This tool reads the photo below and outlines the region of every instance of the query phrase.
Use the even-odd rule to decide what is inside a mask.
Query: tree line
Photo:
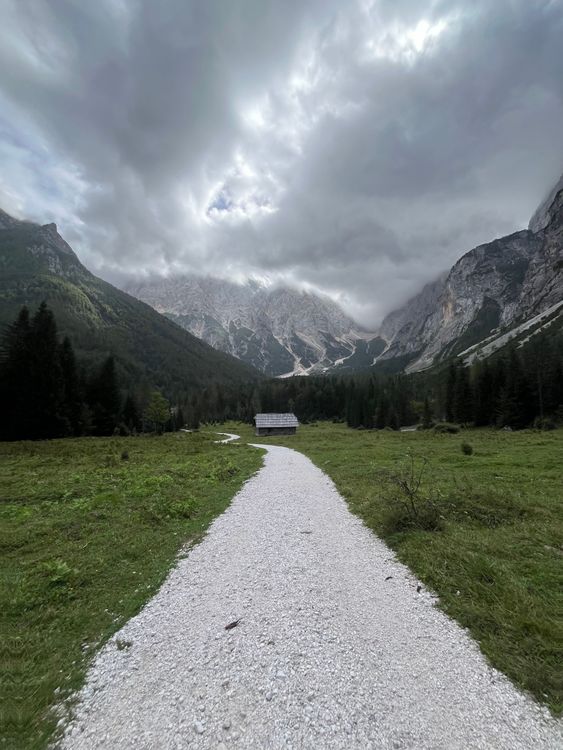
[[[514,430],[534,426],[544,427],[563,421],[563,343],[560,336],[552,338],[545,336],[532,339],[528,346],[520,349],[512,345],[503,355],[476,363],[471,367],[464,367],[459,363],[450,363],[447,373],[444,402],[444,416],[449,421],[478,426],[509,427]]]
[[[467,368],[458,359],[443,368],[412,375],[387,375],[372,373],[268,379],[256,383],[228,386],[212,383],[206,388],[174,394],[172,406],[162,393],[149,387],[136,388],[121,383],[113,356],[96,365],[77,363],[70,339],[59,340],[54,316],[44,303],[33,316],[24,307],[14,323],[7,328],[0,345],[0,396],[3,419],[0,426],[0,439],[9,440],[174,430],[184,426],[196,430],[201,423],[218,423],[229,420],[252,423],[257,412],[294,412],[302,423],[323,420],[343,422],[356,429],[395,429],[416,423],[428,428],[439,420],[469,425],[521,428],[563,423],[563,333],[537,333],[523,348],[513,348]]]
[[[54,315],[44,302],[33,316],[24,306],[12,325],[8,325],[0,342],[0,439],[8,440],[56,438],[69,436],[127,434],[137,431],[160,431],[174,429],[185,421],[177,409],[171,409],[169,403],[159,391],[148,392],[142,400],[120,387],[114,356],[110,355],[97,366],[78,363],[70,340],[67,336],[60,342]]]
[[[389,375],[370,373],[342,376],[313,376],[261,381],[257,384],[233,388],[212,385],[194,396],[184,407],[189,424],[195,425],[199,422],[220,422],[231,419],[251,423],[257,412],[294,412],[302,423],[320,420],[330,420],[347,423],[351,428],[370,429],[398,428],[418,424],[428,428],[441,421],[478,426],[508,427],[518,429],[534,426],[549,426],[563,422],[563,333],[534,335],[528,344],[520,348],[512,347],[486,360],[467,366],[458,360],[428,373]]]

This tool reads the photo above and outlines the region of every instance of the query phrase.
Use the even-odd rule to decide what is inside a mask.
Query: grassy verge
[[[260,453],[242,445],[214,445],[214,435],[177,433],[160,437],[100,438],[0,444],[2,479],[0,494],[2,565],[0,604],[4,620],[0,744],[6,747],[42,748],[53,735],[57,719],[50,708],[81,685],[88,665],[96,650],[146,602],[162,583],[183,544],[199,538],[216,515],[223,511],[243,482],[262,465]]]
[[[296,436],[281,438],[256,438],[248,427],[231,425],[232,431],[241,433],[245,439],[286,445],[302,451],[330,476],[353,510],[390,545],[419,578],[439,594],[442,609],[469,629],[492,664],[559,714],[562,710],[561,660],[563,596],[563,432],[503,432],[488,430],[469,430],[457,435],[440,435],[429,432],[397,433],[385,431],[354,431],[340,425],[324,424],[301,427]],[[409,461],[408,454],[429,462],[421,487],[422,496],[432,496],[438,508],[441,530],[427,531],[414,526],[397,531],[396,515],[397,485],[390,474]],[[464,442],[470,443],[474,454],[466,456],[461,449]]]

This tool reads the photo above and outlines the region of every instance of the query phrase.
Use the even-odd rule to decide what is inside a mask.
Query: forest
[[[563,335],[560,331],[537,334],[524,348],[510,347],[493,357],[465,368],[458,359],[424,373],[392,375],[369,373],[340,376],[330,375],[263,380],[256,383],[229,385],[213,384],[174,396],[146,386],[140,387],[120,377],[111,353],[97,368],[77,361],[70,338],[59,339],[54,313],[43,302],[33,316],[25,306],[12,324],[6,328],[0,344],[0,399],[3,417],[0,432],[1,440],[42,439],[69,436],[127,434],[170,431],[184,427],[195,429],[202,423],[218,423],[230,419],[251,423],[256,412],[294,412],[302,423],[328,419],[359,429],[395,429],[414,424],[428,429],[438,422],[516,429],[529,427],[552,428],[563,422]]]
[[[0,343],[0,406],[3,417],[0,426],[0,440],[42,439],[88,435],[105,436],[116,434],[125,435],[140,431],[160,432],[175,429],[185,422],[180,411],[170,406],[166,398],[157,390],[146,390],[142,401],[120,383],[114,357],[110,355],[97,367],[78,362],[69,337],[60,340],[54,314],[43,302],[33,316],[24,306],[14,323],[7,327]]]

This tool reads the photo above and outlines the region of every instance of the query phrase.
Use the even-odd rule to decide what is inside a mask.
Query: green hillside
[[[129,382],[145,382],[173,394],[214,382],[225,384],[256,380],[261,377],[257,371],[230,356],[215,350],[170,321],[150,307],[95,276],[82,265],[73,251],[58,233],[55,224],[42,226],[16,220],[0,210],[0,325],[12,323],[23,304],[34,310],[44,299],[55,314],[61,334],[70,336],[79,357],[83,360],[97,361],[111,353],[115,356],[122,375]]]

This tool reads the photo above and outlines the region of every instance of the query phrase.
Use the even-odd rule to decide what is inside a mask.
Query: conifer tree
[[[90,383],[88,398],[93,415],[94,429],[94,435],[112,435],[118,424],[121,402],[114,360],[113,356],[109,356],[104,362],[99,372]]]
[[[64,390],[64,382],[57,336],[57,329],[53,313],[43,301],[31,322],[30,341],[30,389],[27,397],[30,422],[27,437],[33,439],[41,439],[64,436],[69,430],[69,424],[65,417]]]
[[[64,415],[67,422],[67,433],[76,436],[83,434],[86,420],[84,410],[84,402],[77,370],[76,361],[73,348],[69,338],[65,337],[60,347],[59,354],[62,372],[64,395],[63,403]]]
[[[380,392],[377,406],[374,419],[374,426],[378,429],[382,429],[389,425],[389,405],[387,396],[382,389]]]
[[[29,312],[27,307],[23,307],[14,323],[7,327],[2,341],[0,367],[0,391],[1,407],[0,432],[3,440],[13,440],[26,437],[31,429],[31,419],[32,413],[29,400],[29,394],[32,387],[31,374],[31,328]]]
[[[482,426],[494,424],[495,418],[495,404],[494,381],[492,370],[487,360],[478,366],[475,376],[474,395],[474,420],[476,426]]]
[[[131,394],[128,394],[125,400],[122,413],[122,421],[130,432],[134,432],[141,429],[141,418],[139,408],[135,399]]]
[[[448,371],[446,387],[445,410],[445,417],[448,422],[453,422],[455,418],[454,411],[454,405],[456,384],[457,370],[455,363],[451,361]]]
[[[474,413],[473,396],[472,390],[469,378],[469,373],[468,368],[462,367],[458,367],[456,373],[454,391],[453,416],[455,421],[465,424],[472,422]]]
[[[185,420],[182,408],[178,407],[175,417],[175,430],[179,430],[184,428],[185,426]]]
[[[428,396],[425,396],[424,401],[422,416],[422,425],[423,429],[430,429],[433,424],[433,416],[429,401]]]

